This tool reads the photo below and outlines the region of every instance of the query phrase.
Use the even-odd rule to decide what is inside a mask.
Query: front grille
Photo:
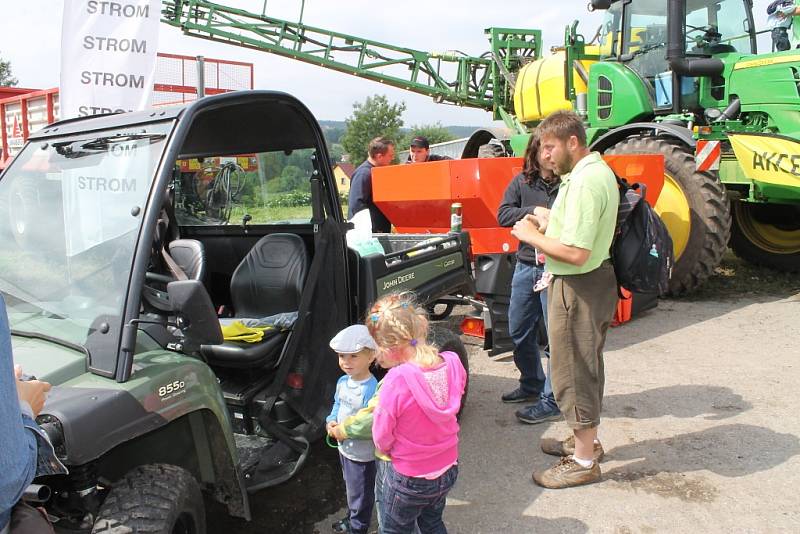
[[[612,108],[612,90],[613,88],[610,79],[604,76],[598,76],[598,94],[597,98],[598,118],[602,120],[606,120],[610,117]]]

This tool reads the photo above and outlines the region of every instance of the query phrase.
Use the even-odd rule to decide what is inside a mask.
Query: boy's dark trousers
[[[340,460],[346,489],[351,532],[355,534],[366,534],[369,528],[375,500],[374,491],[376,471],[376,461],[360,462],[348,459],[340,453]]]
[[[788,36],[788,32],[787,28],[783,27],[777,27],[772,29],[771,34],[773,45],[774,51],[782,51],[789,50],[791,47],[790,41]]]

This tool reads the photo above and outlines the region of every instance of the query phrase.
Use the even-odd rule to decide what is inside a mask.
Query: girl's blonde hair
[[[372,307],[366,319],[366,325],[380,350],[410,347],[414,350],[410,360],[424,368],[434,367],[441,362],[437,348],[427,343],[427,339],[429,323],[425,310],[416,303],[412,293],[406,292],[387,295],[378,300]]]

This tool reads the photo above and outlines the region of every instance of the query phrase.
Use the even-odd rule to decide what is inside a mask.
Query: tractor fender
[[[675,138],[687,146],[695,149],[696,141],[693,137],[691,130],[681,125],[669,123],[640,122],[642,123],[633,123],[617,128],[602,135],[591,144],[590,149],[594,151],[602,152],[626,138],[637,135],[648,133],[658,136]]]
[[[474,158],[478,157],[480,147],[489,143],[495,139],[503,142],[509,140],[508,132],[502,129],[486,128],[481,128],[472,133],[467,142],[462,152],[461,159]]]

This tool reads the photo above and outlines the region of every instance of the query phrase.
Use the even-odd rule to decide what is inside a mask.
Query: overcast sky
[[[587,0],[488,0],[430,1],[410,4],[360,0],[306,0],[304,18],[306,24],[388,43],[427,51],[458,50],[477,56],[489,49],[483,30],[491,26],[543,29],[545,48],[563,43],[564,27],[576,18],[581,21],[580,27],[588,40],[594,35],[602,15],[586,11]],[[351,114],[353,103],[374,94],[385,94],[391,102],[405,101],[408,107],[404,117],[406,126],[439,122],[445,125],[486,125],[492,120],[488,112],[432,103],[430,98],[315,66],[261,52],[184,36],[175,28],[162,23],[160,31],[159,51],[255,63],[255,88],[286,91],[300,98],[319,119],[342,120]],[[0,57],[11,61],[13,72],[21,87],[46,88],[58,86],[59,81],[62,4],[61,0],[2,0],[0,11]],[[267,0],[267,14],[290,20],[298,20],[301,0]],[[257,12],[261,11],[263,0],[217,0],[217,2]],[[766,0],[755,0],[755,17],[758,28],[764,27]]]

